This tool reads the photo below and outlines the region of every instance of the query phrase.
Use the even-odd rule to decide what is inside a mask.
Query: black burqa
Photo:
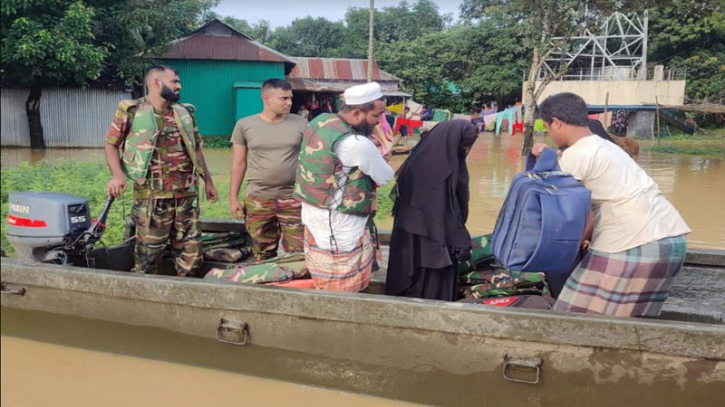
[[[469,192],[469,176],[465,160],[467,153],[465,149],[473,144],[477,137],[476,127],[465,120],[454,120],[438,124],[418,143],[400,169],[397,184],[398,194],[393,211],[395,219],[391,238],[386,289],[386,294],[392,295],[452,301],[458,299],[457,271],[458,263],[470,257],[471,239],[465,225],[468,214]]]

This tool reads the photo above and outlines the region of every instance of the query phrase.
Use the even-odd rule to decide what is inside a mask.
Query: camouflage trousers
[[[264,199],[245,194],[245,223],[248,231],[253,239],[253,253],[255,261],[261,261],[277,256],[278,245],[281,240],[284,251],[288,253],[303,252],[303,243],[304,227],[301,222],[301,203],[294,199]]]
[[[177,275],[195,277],[203,260],[201,236],[198,207],[196,203],[198,197],[188,197],[184,198],[152,199],[135,199],[132,213],[136,226],[135,264],[133,271],[149,274],[159,274],[162,259],[169,241],[174,255],[174,263]]]

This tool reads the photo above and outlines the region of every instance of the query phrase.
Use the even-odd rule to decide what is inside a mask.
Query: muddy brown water
[[[662,192],[677,208],[693,231],[688,237],[688,246],[702,248],[725,248],[725,190],[725,156],[700,156],[659,153],[645,150],[657,142],[649,140],[640,140],[642,150],[636,160],[658,184]],[[468,157],[471,196],[469,220],[467,225],[472,234],[491,233],[514,174],[522,170],[523,165],[520,155],[521,136],[496,136],[490,133],[482,133]],[[36,163],[42,160],[55,161],[61,159],[69,159],[81,161],[104,161],[103,149],[49,149],[45,151],[33,151],[29,149],[4,149],[2,151],[2,169],[13,167],[24,161]],[[207,160],[216,178],[227,182],[231,159],[230,150],[216,149],[206,151]],[[710,141],[685,142],[681,141],[662,141],[662,145],[681,145],[703,147],[714,145],[722,147],[725,143],[723,139]],[[396,168],[406,156],[394,156],[391,163]],[[380,223],[381,228],[392,228],[392,218]]]
[[[70,347],[3,335],[0,339],[1,347],[1,405],[6,406],[50,407],[71,406],[77,407],[184,406],[264,406],[367,407],[379,406],[402,407],[419,405],[278,381],[213,369]]]

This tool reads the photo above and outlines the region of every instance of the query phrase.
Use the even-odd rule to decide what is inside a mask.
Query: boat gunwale
[[[31,294],[33,287],[71,291],[125,299],[240,312],[266,313],[331,321],[374,325],[391,328],[410,329],[457,334],[570,345],[642,351],[689,357],[725,360],[725,326],[686,322],[628,318],[532,310],[483,307],[479,305],[383,296],[359,293],[339,293],[317,290],[313,291],[226,282],[182,279],[178,277],[134,274],[104,270],[30,263],[15,259],[1,258],[0,280],[5,284],[24,286]],[[2,297],[2,305],[12,307],[23,302],[24,297]],[[19,308],[34,309],[30,303]]]

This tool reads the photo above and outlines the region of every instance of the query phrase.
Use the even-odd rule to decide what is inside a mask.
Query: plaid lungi
[[[304,249],[307,268],[317,289],[321,289],[337,291],[358,292],[364,290],[369,284],[376,259],[380,252],[375,249],[377,245],[370,230],[366,228],[364,233],[353,250],[346,252],[336,252],[323,249],[318,246],[312,234],[305,227],[304,238]]]
[[[662,305],[667,298],[673,279],[684,263],[686,251],[686,241],[684,235],[666,238],[625,251],[614,253],[606,253],[593,250],[589,251],[568,279],[554,306],[554,310],[630,317],[645,316],[655,317],[660,314]]]

